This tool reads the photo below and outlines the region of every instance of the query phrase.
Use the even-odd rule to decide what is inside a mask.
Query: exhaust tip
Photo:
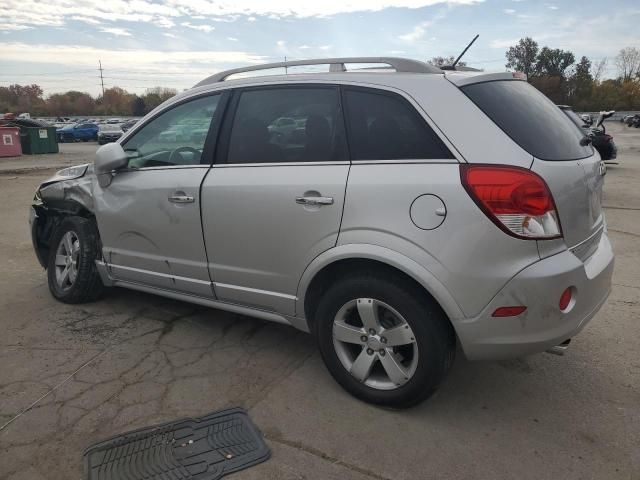
[[[546,350],[546,352],[552,354],[556,355],[563,356],[565,352],[568,348],[571,341],[571,339],[566,340],[560,344],[552,347]]]

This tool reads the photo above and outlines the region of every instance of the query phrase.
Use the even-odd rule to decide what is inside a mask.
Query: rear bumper
[[[478,317],[456,322],[455,327],[465,355],[472,360],[510,358],[541,352],[559,344],[579,333],[601,308],[610,293],[614,262],[614,256],[608,236],[604,233],[594,254],[583,263],[569,250],[544,259],[523,270],[504,286]],[[496,318],[491,316],[498,307],[523,305],[528,308],[523,314],[513,317]],[[570,286],[574,287],[573,299],[567,311],[563,312],[559,309],[559,300],[563,291]]]

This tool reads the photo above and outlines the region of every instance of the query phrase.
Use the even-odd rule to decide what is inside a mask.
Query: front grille
[[[602,227],[590,237],[581,243],[575,246],[570,249],[583,263],[594,254],[597,249],[602,235],[605,227]]]

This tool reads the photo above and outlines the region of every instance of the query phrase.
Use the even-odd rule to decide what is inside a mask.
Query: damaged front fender
[[[95,180],[92,166],[88,165],[77,166],[63,170],[41,184],[34,197],[29,219],[31,228],[32,241],[39,263],[46,269],[49,256],[51,238],[60,222],[67,216],[81,216],[87,218],[94,218],[93,184]]]

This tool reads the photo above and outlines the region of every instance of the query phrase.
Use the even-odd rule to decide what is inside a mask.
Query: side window
[[[229,164],[244,163],[306,162],[348,160],[346,149],[343,121],[339,106],[339,90],[334,87],[287,87],[243,91],[239,98],[231,132],[227,160]]]
[[[220,94],[204,97],[181,104],[163,113],[145,125],[131,138],[124,143],[123,147],[129,158],[128,168],[138,168],[158,166],[195,165],[208,160],[202,158],[205,141],[220,99]]]
[[[428,159],[445,159],[454,158],[449,150],[411,104],[397,94],[360,89],[345,89],[344,95],[346,106],[350,148],[352,160]]]

